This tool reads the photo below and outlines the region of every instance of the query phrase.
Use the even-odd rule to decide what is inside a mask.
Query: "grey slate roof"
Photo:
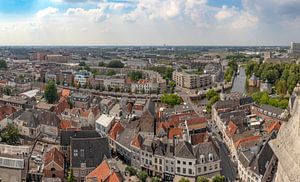
[[[65,146],[69,146],[70,144],[70,139],[73,138],[93,138],[100,137],[100,134],[94,130],[82,130],[78,131],[62,131],[61,134],[60,141],[60,145]]]
[[[283,113],[284,111],[284,110],[270,105],[266,105],[264,103],[261,107],[262,109],[276,114],[277,115],[279,115]]]
[[[191,144],[185,141],[184,142],[180,142],[177,146],[176,144],[175,151],[175,156],[178,157],[183,158],[194,159],[195,157],[193,152],[193,148]]]
[[[213,160],[215,161],[220,159],[218,150],[216,148],[212,142],[204,142],[199,144],[194,147],[194,154],[198,162],[200,162],[200,156],[203,155],[204,155],[206,163],[208,160],[209,162],[209,154],[212,154],[213,156]]]
[[[71,167],[81,167],[81,163],[86,163],[86,167],[96,167],[102,162],[105,157],[110,159],[110,152],[109,148],[108,139],[106,138],[97,137],[95,138],[71,138],[71,144],[70,142],[71,148]],[[74,150],[78,150],[78,156],[74,156]]]
[[[27,126],[29,127],[36,128],[39,124],[43,124],[51,126],[58,127],[60,123],[60,120],[55,113],[50,112],[46,111],[28,110],[27,110],[20,115],[19,120],[21,120],[27,122]]]
[[[155,108],[155,104],[152,100],[151,98],[149,99],[148,100],[143,110],[143,112],[144,112],[148,111],[154,119],[156,115]]]

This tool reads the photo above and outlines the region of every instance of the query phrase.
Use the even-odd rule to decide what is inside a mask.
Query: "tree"
[[[113,70],[109,70],[106,75],[109,76],[117,75],[115,74],[117,73]]]
[[[215,90],[211,89],[207,91],[206,96],[207,100],[209,100],[213,97],[218,95],[218,94]]]
[[[14,145],[18,143],[19,141],[19,132],[18,128],[14,125],[12,124],[8,124],[8,126],[2,131],[0,137],[1,135],[2,142],[5,142],[10,145]]]
[[[80,61],[79,66],[83,66],[81,67],[86,66],[86,63],[85,62],[81,62]]]
[[[112,68],[123,68],[124,66],[124,65],[121,61],[117,60],[113,60],[109,62],[107,66],[107,67]]]
[[[224,75],[226,82],[230,82],[234,73],[233,69],[230,67],[228,68],[227,68]]]
[[[172,76],[174,69],[170,67],[166,67],[165,72],[163,77],[166,79],[171,80],[172,78]]]
[[[189,182],[189,180],[183,177],[178,181],[181,182]]]
[[[57,89],[55,84],[52,80],[50,81],[49,81],[46,87],[44,95],[45,98],[48,103],[52,104],[56,102],[58,98]]]
[[[7,64],[5,60],[0,60],[0,69],[7,69]]]
[[[216,175],[213,179],[212,181],[215,182],[225,182],[225,177],[220,175]]]
[[[197,182],[209,182],[209,179],[205,177],[200,176],[197,178]]]
[[[106,66],[104,62],[99,62],[98,65],[100,67],[105,67]]]
[[[143,78],[143,72],[141,71],[131,71],[128,75],[131,80],[136,81],[137,81]]]
[[[287,88],[286,81],[284,80],[280,80],[276,82],[275,87],[275,88],[277,95],[285,95],[287,92]]]
[[[133,176],[137,174],[137,173],[136,169],[131,166],[128,166],[125,168],[125,172],[129,173],[129,176]]]
[[[158,177],[155,176],[151,178],[151,182],[161,182],[161,179]]]
[[[73,174],[73,170],[71,169],[68,176],[68,182],[75,182],[75,178]]]
[[[5,95],[11,95],[12,94],[12,90],[10,88],[6,87],[4,91]]]
[[[172,107],[176,106],[174,105],[179,105],[181,102],[181,98],[176,94],[166,94],[166,93],[162,95],[160,99],[162,100],[160,101]]]
[[[146,182],[146,181],[148,177],[148,175],[146,171],[140,171],[137,175],[141,182]]]
[[[174,92],[176,86],[176,83],[174,81],[170,81],[169,84],[169,85],[171,89],[171,93],[175,93]]]

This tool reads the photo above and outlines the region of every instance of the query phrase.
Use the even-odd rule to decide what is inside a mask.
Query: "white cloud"
[[[110,17],[109,16],[109,15],[104,13],[104,9],[102,8],[91,9],[87,10],[80,8],[69,8],[64,15],[68,16],[69,17],[83,18],[87,18],[92,21],[95,22],[100,22],[105,20]]]
[[[53,15],[59,12],[59,10],[57,8],[49,7],[45,9],[43,9],[41,10],[36,13],[36,16],[39,18],[41,18]]]

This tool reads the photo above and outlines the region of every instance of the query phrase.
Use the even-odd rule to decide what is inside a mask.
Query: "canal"
[[[239,92],[243,94],[246,94],[247,93],[246,88],[246,80],[247,78],[245,72],[245,68],[243,67],[239,67],[239,74],[235,77],[231,91],[232,92]]]

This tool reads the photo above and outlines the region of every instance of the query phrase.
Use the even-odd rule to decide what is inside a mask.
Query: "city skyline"
[[[288,46],[292,41],[296,42],[300,40],[299,32],[300,28],[300,2],[296,0],[281,1],[277,0],[267,0],[263,1],[255,0],[226,0],[222,1],[210,0],[106,0],[0,0],[0,45],[165,45],[237,45],[269,45]]]

